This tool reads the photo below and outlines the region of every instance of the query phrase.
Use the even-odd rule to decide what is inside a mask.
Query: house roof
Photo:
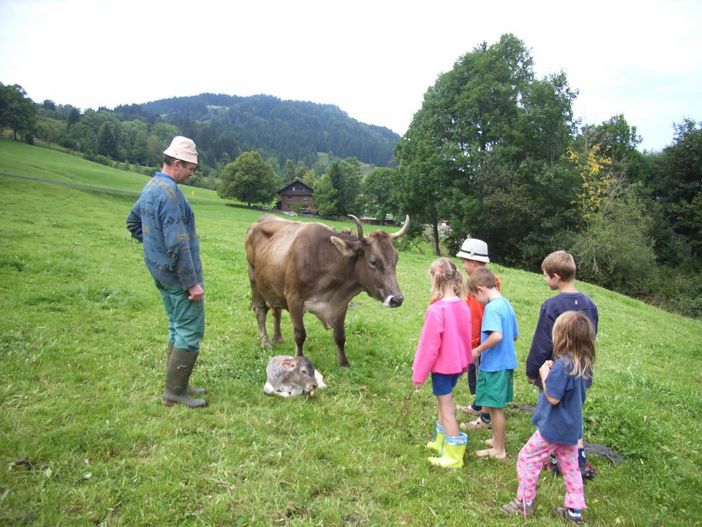
[[[278,194],[283,194],[289,192],[287,191],[292,191],[292,188],[295,187],[302,189],[306,189],[309,194],[313,194],[314,190],[309,186],[299,180],[295,180],[277,191]]]

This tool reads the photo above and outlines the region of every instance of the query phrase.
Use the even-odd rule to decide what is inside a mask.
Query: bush
[[[656,284],[655,292],[652,298],[652,302],[659,307],[693,318],[702,318],[702,272],[696,272],[683,269],[660,266],[659,271],[659,278]]]
[[[578,277],[624,294],[637,296],[650,294],[655,288],[657,272],[649,219],[638,201],[631,192],[621,196],[609,196],[597,213],[593,215],[584,231],[576,236],[572,251],[578,264]]]

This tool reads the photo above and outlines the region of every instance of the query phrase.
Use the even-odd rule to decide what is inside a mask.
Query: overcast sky
[[[334,104],[359,121],[387,127],[402,135],[421,106],[425,91],[463,55],[484,41],[493,45],[504,33],[512,32],[529,47],[538,77],[564,70],[571,88],[580,91],[573,110],[583,123],[597,124],[621,112],[643,138],[641,149],[659,150],[673,142],[673,124],[687,117],[702,122],[702,0],[592,0],[585,2],[538,0],[433,0],[428,2],[392,0],[221,0],[0,0],[0,83],[21,85],[35,102],[48,99],[87,110],[209,92],[237,95],[269,94],[280,98]]]

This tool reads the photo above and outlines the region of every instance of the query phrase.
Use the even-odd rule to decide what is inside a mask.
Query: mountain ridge
[[[351,117],[338,106],[307,101],[285,100],[266,94],[243,96],[206,92],[198,95],[175,97],[115,107],[113,111],[123,118],[145,119],[145,112],[176,125],[184,135],[191,137],[206,154],[205,163],[214,165],[225,157],[233,159],[245,151],[258,150],[269,156],[277,157],[281,163],[288,159],[312,164],[318,152],[330,153],[339,158],[356,157],[362,162],[378,166],[394,166],[394,150],[401,137],[389,128],[360,122]]]

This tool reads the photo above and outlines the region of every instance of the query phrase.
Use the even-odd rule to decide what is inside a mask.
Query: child
[[[511,516],[522,514],[532,516],[534,509],[533,501],[536,495],[538,477],[544,462],[550,454],[554,453],[563,472],[566,492],[564,506],[554,509],[557,515],[578,525],[583,525],[581,510],[586,508],[582,478],[577,461],[577,441],[582,437],[583,423],[582,411],[587,389],[592,385],[592,367],[595,360],[594,326],[583,312],[567,311],[556,319],[553,329],[553,361],[547,360],[538,371],[543,389],[540,393],[538,403],[532,421],[538,428],[520,452],[517,464],[519,486],[516,499],[500,508],[504,513]]]
[[[430,268],[430,274],[432,286],[430,304],[426,311],[424,324],[414,359],[412,381],[419,390],[431,371],[433,393],[437,399],[437,418],[434,441],[427,443],[427,448],[437,451],[440,456],[427,458],[432,464],[447,468],[461,468],[464,463],[463,459],[467,443],[467,435],[460,432],[454,412],[452,391],[459,377],[467,371],[468,365],[472,362],[471,349],[471,329],[470,314],[467,304],[458,297],[465,295],[462,277],[454,264],[446,258],[439,258],[433,262]]]
[[[542,269],[545,282],[551,290],[559,290],[558,295],[548,299],[542,304],[531,347],[526,362],[526,374],[530,383],[535,384],[540,388],[539,369],[547,360],[551,360],[553,353],[551,335],[554,322],[559,315],[570,310],[584,312],[593,324],[596,334],[598,323],[598,309],[594,302],[586,295],[576,289],[575,284],[576,265],[573,256],[562,250],[558,250],[548,255],[542,262]],[[595,476],[595,472],[587,461],[584,451],[582,438],[579,442],[579,452],[578,459],[582,476],[589,479]],[[558,474],[558,468],[553,457],[550,463],[554,473]]]
[[[485,442],[490,448],[477,451],[476,456],[502,459],[506,458],[505,438],[505,421],[504,408],[513,398],[513,372],[517,365],[514,343],[518,336],[518,327],[515,312],[508,300],[502,296],[497,287],[495,275],[489,269],[481,268],[474,272],[469,283],[470,291],[481,304],[485,305],[481,330],[481,344],[472,351],[474,360],[481,358],[477,382],[476,404],[488,409],[490,413],[493,437]],[[479,428],[473,423],[462,423],[460,428],[467,429]]]
[[[490,262],[487,242],[474,238],[467,238],[463,243],[460,250],[456,256],[461,259],[462,266],[469,279],[476,270],[483,267]],[[466,299],[471,315],[472,348],[477,347],[480,343],[481,326],[483,317],[484,307],[473,295],[467,294]],[[473,402],[467,406],[456,406],[457,411],[478,417],[471,426],[475,429],[480,428],[490,429],[490,415],[486,408],[482,409]],[[469,365],[467,379],[470,395],[476,395],[476,381],[479,362],[475,362]],[[497,288],[500,289],[500,281],[496,276]]]

